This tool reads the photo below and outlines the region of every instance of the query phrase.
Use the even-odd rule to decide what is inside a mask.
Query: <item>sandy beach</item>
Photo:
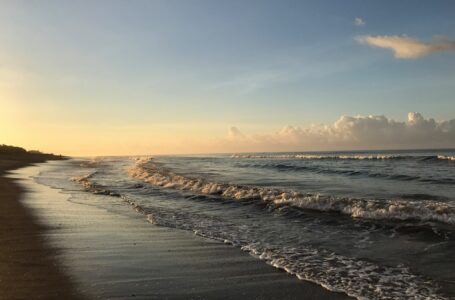
[[[81,299],[82,297],[75,292],[69,279],[59,267],[54,258],[56,252],[46,244],[42,237],[43,232],[47,229],[38,224],[34,215],[21,204],[20,199],[24,194],[25,190],[18,185],[14,179],[5,177],[7,171],[23,167],[31,164],[45,161],[48,158],[39,155],[17,156],[9,156],[3,155],[0,159],[0,247],[0,299]]]
[[[299,280],[283,271],[274,268],[229,245],[195,236],[188,232],[151,225],[124,203],[105,209],[103,197],[91,198],[89,205],[80,199],[36,183],[31,177],[39,172],[40,166],[31,166],[13,172],[10,176],[19,179],[1,178],[2,214],[1,222],[2,256],[10,258],[2,261],[1,299],[74,299],[78,298],[105,299],[300,299],[347,299],[346,295],[330,292],[315,284]],[[19,163],[13,167],[22,167],[27,163]],[[13,169],[11,165],[4,170]]]

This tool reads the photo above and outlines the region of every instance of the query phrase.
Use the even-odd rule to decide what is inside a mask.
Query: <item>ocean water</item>
[[[455,299],[455,151],[451,150],[425,151],[336,152],[328,153],[258,153],[218,155],[134,157],[103,157],[55,162],[36,177],[37,182],[74,193],[93,193],[105,198],[106,205],[129,205],[155,225],[191,231],[196,234],[233,245],[265,262],[305,280],[317,283],[329,290],[342,292],[359,299]]]

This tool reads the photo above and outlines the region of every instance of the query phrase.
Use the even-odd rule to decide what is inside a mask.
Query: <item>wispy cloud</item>
[[[404,35],[400,36],[395,35],[391,36],[386,35],[382,36],[375,36],[368,35],[355,38],[359,43],[376,47],[393,50],[395,58],[402,59],[416,59],[433,53],[446,51],[447,52],[455,52],[455,41],[449,39],[445,37],[439,36],[434,37],[431,42],[423,42],[413,38]]]
[[[357,17],[354,19],[354,23],[355,25],[360,27],[366,25],[366,23],[362,18],[358,17]]]
[[[251,93],[270,85],[286,80],[286,75],[282,71],[273,69],[268,70],[244,73],[241,73],[225,80],[216,83],[212,86],[208,88],[213,89],[225,89],[225,88],[238,90],[236,91],[243,94]]]
[[[437,121],[431,118],[425,119],[420,113],[410,112],[406,121],[396,121],[383,116],[342,116],[332,124],[321,124],[304,127],[286,126],[277,132],[259,135],[249,135],[242,133],[235,127],[235,134],[230,130],[224,149],[236,149],[240,151],[282,151],[305,150],[337,150],[368,149],[388,149],[446,147],[455,147],[455,119],[444,121]]]

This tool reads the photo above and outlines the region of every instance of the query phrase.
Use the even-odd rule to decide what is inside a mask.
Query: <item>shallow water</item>
[[[20,201],[33,213],[37,221],[47,229],[41,235],[48,245],[55,250],[56,260],[61,268],[70,278],[78,292],[89,299],[281,299],[325,299],[340,300],[349,298],[339,293],[332,293],[310,283],[304,284],[294,277],[277,271],[233,247],[208,239],[195,236],[192,232],[159,226],[151,226],[143,216],[135,211],[120,198],[84,192],[77,183],[66,180],[62,177],[45,176],[55,174],[56,167],[62,171],[61,162],[51,162],[18,170],[12,175],[27,192]],[[52,188],[36,183],[33,179],[39,172],[43,174],[37,178],[50,182],[68,183],[64,190]]]
[[[453,256],[455,221],[455,151],[389,151],[385,152],[319,153],[256,153],[235,155],[185,156],[164,156],[149,158],[110,157],[91,160],[81,159],[57,163],[35,178],[41,183],[68,190],[110,195],[109,201],[131,205],[153,224],[191,231],[203,236],[233,244],[270,264],[274,265],[305,280],[315,282],[331,290],[341,291],[360,299],[449,299],[455,297],[455,260]]]

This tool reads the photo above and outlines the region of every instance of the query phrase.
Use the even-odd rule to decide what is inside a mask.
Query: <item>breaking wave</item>
[[[98,172],[94,172],[83,176],[71,177],[71,181],[78,183],[83,187],[85,191],[90,192],[95,194],[110,195],[108,196],[120,197],[120,194],[117,193],[109,190],[100,185],[93,183],[90,179]]]
[[[231,158],[261,159],[297,159],[320,160],[402,160],[407,159],[427,161],[428,160],[444,160],[455,161],[455,156],[433,155],[426,156],[424,155],[418,155],[414,156],[410,155],[387,155],[383,154],[359,155],[350,154],[348,155],[323,155],[301,154],[266,154],[262,155],[258,154],[232,154]]]
[[[411,201],[398,199],[390,200],[361,199],[336,197],[317,194],[305,194],[300,192],[261,187],[220,183],[207,181],[201,178],[191,178],[175,174],[155,164],[149,159],[137,161],[135,165],[128,170],[132,177],[154,185],[177,190],[188,191],[200,194],[215,195],[222,197],[240,200],[258,200],[277,207],[285,205],[302,209],[340,213],[354,218],[401,221],[406,220],[412,220],[422,222],[438,222],[455,225],[455,206],[450,203],[428,200]]]
[[[455,161],[455,156],[448,156],[438,155],[437,158],[441,160],[444,160]]]

